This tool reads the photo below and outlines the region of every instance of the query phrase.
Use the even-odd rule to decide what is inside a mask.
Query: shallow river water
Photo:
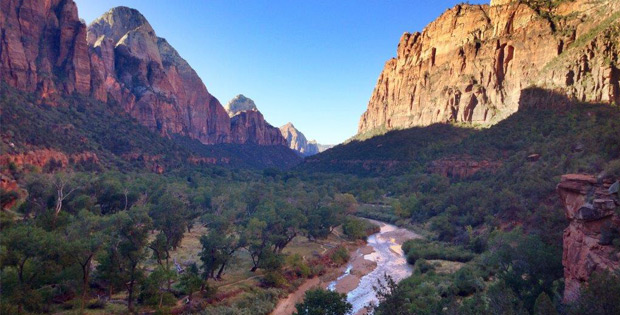
[[[377,266],[373,271],[362,277],[358,286],[347,294],[347,301],[353,305],[352,314],[356,314],[364,309],[364,307],[372,303],[377,303],[377,297],[372,286],[376,286],[378,280],[384,280],[384,274],[390,275],[397,282],[411,275],[412,271],[411,267],[407,262],[401,247],[404,241],[410,239],[420,237],[416,234],[406,229],[397,227],[393,225],[371,220],[373,222],[381,226],[381,231],[368,237],[368,243],[374,250],[374,252],[364,256],[365,259],[375,261]],[[351,272],[351,266],[348,266],[344,274],[336,280],[329,284],[328,288],[334,290],[338,281]]]

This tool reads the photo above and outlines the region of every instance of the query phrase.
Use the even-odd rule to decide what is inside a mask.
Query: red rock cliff
[[[610,193],[610,187],[614,181],[598,182],[594,176],[586,175],[571,174],[562,176],[561,181],[557,188],[558,192],[565,207],[565,214],[570,223],[564,232],[563,241],[563,259],[565,282],[565,290],[564,299],[568,302],[572,301],[578,297],[581,286],[587,281],[592,273],[598,270],[618,270],[620,266],[620,253],[610,244],[604,231],[620,230],[620,218],[617,211],[620,205],[617,193]]]
[[[75,3],[71,0],[1,0],[0,5],[0,78],[12,86],[25,91],[36,92],[45,98],[51,98],[56,92],[89,94],[91,89],[90,62],[86,40],[86,25],[79,20]]]
[[[144,125],[164,135],[179,134],[197,139],[206,144],[231,142],[230,131],[230,119],[217,99],[210,94],[199,77],[189,65],[165,39],[157,37],[154,30],[148,22],[137,10],[124,7],[117,7],[107,12],[88,27],[88,41],[91,51],[93,70],[93,80],[95,84],[94,96],[104,101],[112,99],[122,105],[124,110]]]
[[[613,0],[594,1],[583,0],[565,1],[550,12],[538,10],[518,1],[494,0],[491,5],[459,5],[447,11],[420,33],[404,33],[398,45],[397,56],[386,63],[369,102],[367,110],[360,119],[358,132],[363,133],[378,129],[390,129],[429,125],[433,123],[453,121],[489,125],[505,118],[527,104],[520,104],[521,89],[534,86],[555,90],[583,101],[620,103],[618,57],[620,50],[618,31],[620,2]]]
[[[88,28],[79,20],[76,4],[71,0],[3,0],[0,4],[0,79],[20,90],[37,93],[45,103],[55,103],[55,96],[78,93],[120,106],[140,123],[165,136],[177,134],[196,139],[205,144],[226,143],[286,144],[274,127],[270,134],[257,132],[266,129],[267,124],[260,115],[231,127],[231,120],[219,101],[209,93],[202,81],[191,67],[166,40],[157,36],[148,21],[136,10],[124,7],[119,7],[112,9],[93,22]]]

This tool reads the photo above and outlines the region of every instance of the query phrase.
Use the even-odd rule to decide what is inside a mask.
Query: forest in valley
[[[580,299],[571,304],[563,303],[562,231],[568,225],[555,187],[565,173],[594,173],[605,179],[620,177],[620,113],[617,108],[599,105],[582,105],[566,111],[522,111],[488,129],[472,130],[446,124],[396,131],[364,141],[353,140],[292,168],[215,166],[180,163],[193,150],[142,130],[126,140],[135,148],[165,152],[164,171],[158,175],[139,161],[126,163],[113,140],[95,138],[96,121],[87,119],[68,132],[67,137],[89,137],[88,145],[101,157],[98,161],[72,161],[66,165],[52,159],[42,168],[8,163],[1,171],[16,179],[23,191],[2,191],[0,249],[2,288],[1,313],[116,313],[133,312],[225,314],[270,314],[279,300],[306,281],[347,263],[351,249],[363,243],[367,236],[377,232],[377,227],[362,218],[370,218],[412,229],[424,237],[406,242],[402,247],[414,273],[398,284],[387,275],[375,288],[381,304],[372,307],[375,314],[581,314],[585,310],[596,310],[595,314],[616,314],[620,290],[617,274],[596,274]],[[500,165],[463,178],[433,173],[430,162],[450,155],[501,161]],[[299,314],[312,314],[313,307],[329,306],[347,313],[346,296],[322,290],[307,292],[305,304],[298,304]],[[347,161],[351,156],[377,162],[387,158],[402,162],[390,169],[335,164],[331,161]],[[34,132],[30,124],[8,119],[5,113],[2,123],[13,139],[27,139]],[[23,97],[18,93],[3,98],[3,112],[21,116],[15,102]],[[66,123],[58,108],[42,108],[40,114],[57,126]],[[61,147],[66,152],[81,151],[54,138],[37,137],[43,145]],[[604,241],[620,251],[620,233],[610,228]],[[107,115],[109,109],[90,106],[78,109],[75,115],[96,115],[91,111],[100,110]]]

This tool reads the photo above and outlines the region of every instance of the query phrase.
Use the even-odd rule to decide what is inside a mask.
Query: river
[[[289,315],[295,311],[295,303],[301,302],[306,291],[315,287],[321,287],[347,294],[347,301],[353,305],[352,315],[366,314],[365,307],[371,303],[377,303],[377,298],[373,288],[379,279],[383,280],[385,274],[389,275],[398,282],[412,274],[412,267],[407,264],[401,245],[407,240],[421,237],[415,233],[406,229],[397,227],[393,225],[373,220],[368,220],[380,226],[380,232],[368,236],[367,245],[351,253],[351,258],[348,264],[334,281],[324,282],[317,277],[308,280],[293,293],[279,302],[271,315]]]
[[[361,278],[357,287],[347,293],[347,301],[353,305],[352,314],[357,314],[364,313],[365,306],[378,301],[373,286],[376,286],[378,280],[383,280],[385,274],[390,275],[397,283],[412,274],[412,267],[406,261],[402,248],[404,241],[414,238],[419,238],[420,236],[411,231],[378,221],[370,220],[370,221],[381,226],[381,231],[368,237],[368,244],[375,251],[362,257],[376,263],[376,268]],[[353,265],[350,263],[343,274],[339,278],[328,285],[329,289],[334,290],[338,283],[351,273]]]

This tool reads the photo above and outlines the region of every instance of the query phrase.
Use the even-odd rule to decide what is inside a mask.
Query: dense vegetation
[[[301,160],[294,152],[283,146],[223,145],[206,146],[195,140],[178,136],[173,139],[162,137],[143,126],[123,112],[117,104],[106,104],[79,96],[58,98],[55,105],[39,104],[35,96],[19,92],[0,82],[0,106],[2,114],[0,118],[3,140],[0,144],[2,153],[18,153],[40,148],[55,149],[68,155],[85,152],[96,153],[102,165],[77,165],[83,170],[111,169],[122,170],[139,170],[151,167],[155,164],[161,165],[164,170],[173,170],[186,165],[190,157],[214,158],[221,166],[262,169],[267,167],[290,168]]]
[[[12,208],[0,212],[1,313],[43,313],[63,310],[102,309],[107,312],[180,310],[208,314],[268,314],[280,298],[306,278],[322,274],[328,266],[342,265],[350,258],[346,247],[332,247],[322,255],[287,252],[295,240],[304,239],[308,244],[334,236],[334,228],[343,233],[340,242],[361,240],[378,228],[351,215],[355,214],[417,229],[426,239],[406,242],[403,248],[415,271],[411,277],[397,284],[388,277],[376,287],[382,302],[374,311],[378,314],[532,314],[581,313],[585,308],[602,315],[617,309],[618,279],[615,275],[598,275],[574,306],[562,304],[561,240],[566,221],[555,188],[562,174],[578,172],[620,177],[620,113],[617,107],[582,104],[565,110],[524,109],[489,129],[475,130],[446,124],[395,131],[363,141],[353,141],[313,157],[293,171],[264,166],[289,166],[286,152],[249,146],[205,146],[186,138],[162,138],[114,110],[114,106],[77,98],[64,100],[66,106],[35,105],[34,99],[3,86],[1,95],[2,153],[18,153],[39,148],[53,148],[68,155],[87,151],[96,153],[100,162],[62,165],[52,161],[40,168],[9,163],[1,168],[2,175],[17,181],[22,191],[0,191],[0,205]],[[432,161],[449,158],[455,161],[494,161],[499,167],[482,169],[470,176],[448,177],[433,172]],[[322,291],[311,293],[297,311],[303,314],[330,301],[340,310],[347,309],[341,298]],[[218,292],[219,284],[231,271],[241,268],[253,275],[230,291]],[[191,157],[230,158],[232,168],[187,163]],[[194,260],[176,261],[192,241],[198,249],[190,254]],[[154,174],[147,156],[158,156],[157,163],[165,167],[163,174]],[[145,157],[127,160],[126,154],[138,152]],[[591,305],[593,295],[606,306]]]
[[[54,174],[28,173],[19,174],[29,194],[13,213],[4,211],[0,235],[0,265],[2,269],[2,313],[57,311],[59,307],[70,309],[99,308],[120,291],[129,310],[173,308],[179,299],[186,296],[188,311],[204,308],[216,293],[211,284],[225,275],[231,263],[235,264],[241,259],[249,259],[251,272],[259,272],[264,290],[250,291],[245,295],[259,301],[269,294],[276,299],[285,291],[271,291],[267,288],[286,289],[294,279],[310,277],[322,272],[326,265],[347,263],[349,251],[338,248],[322,257],[303,257],[282,252],[297,235],[319,240],[327,237],[335,227],[345,222],[350,226],[345,234],[352,238],[364,238],[366,229],[373,229],[346,215],[355,209],[356,201],[351,194],[341,194],[336,187],[314,183],[309,184],[294,177],[285,178],[271,173],[235,172],[216,173],[196,170],[177,176],[162,176],[138,173],[124,174],[113,172],[94,173],[60,172]],[[180,264],[171,258],[183,244],[186,234],[199,227],[207,227],[200,239],[201,249],[198,262]],[[267,313],[276,305],[272,303],[258,313]],[[211,314],[226,313],[225,309],[210,309]],[[192,296],[198,297],[201,303],[192,303]]]

